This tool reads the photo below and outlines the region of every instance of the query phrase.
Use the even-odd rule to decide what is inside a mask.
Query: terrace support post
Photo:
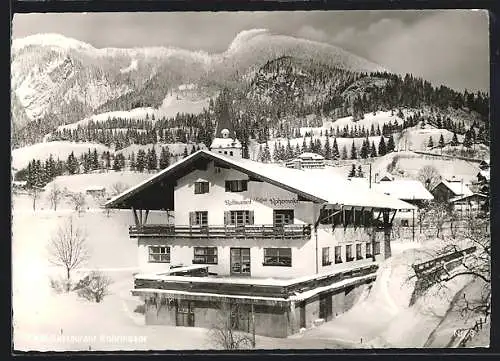
[[[412,242],[415,242],[415,209],[413,209],[412,212]]]
[[[139,219],[138,218],[136,209],[133,207],[132,206],[133,216],[134,214],[134,219],[136,227],[139,227],[140,225]]]
[[[148,223],[147,222],[148,217],[149,213],[149,209],[148,208],[145,212],[144,224]]]
[[[391,257],[391,247],[390,243],[391,233],[391,225],[389,217],[390,217],[390,213],[389,209],[384,209],[382,213],[383,215],[384,240],[384,259],[387,259]]]
[[[252,346],[255,350],[256,345],[256,341],[255,326],[255,320],[254,305],[255,304],[251,303],[251,309],[252,327]]]

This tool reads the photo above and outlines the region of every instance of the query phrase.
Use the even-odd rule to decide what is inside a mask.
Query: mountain
[[[108,111],[127,110],[137,107],[159,107],[168,93],[182,84],[197,83],[201,89],[212,91],[226,85],[240,82],[269,61],[282,56],[290,56],[302,60],[314,60],[326,65],[354,71],[369,71],[384,70],[382,67],[332,45],[287,36],[270,34],[267,30],[255,29],[239,33],[225,52],[217,54],[167,47],[156,47],[127,49],[107,48],[98,49],[89,44],[57,34],[40,34],[13,40],[12,45],[11,70],[12,101],[13,143],[19,146],[41,140],[45,132],[60,125],[73,123],[89,115]]]

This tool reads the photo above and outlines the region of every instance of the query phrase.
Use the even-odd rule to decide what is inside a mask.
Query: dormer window
[[[201,182],[195,182],[194,184],[195,188],[194,190],[194,194],[200,194],[209,193],[209,182],[203,181],[199,181]]]
[[[225,191],[228,192],[240,192],[247,191],[248,189],[248,181],[246,180],[228,180],[230,181],[225,181]]]

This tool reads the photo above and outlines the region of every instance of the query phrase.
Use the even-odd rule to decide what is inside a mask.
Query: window
[[[253,211],[243,210],[239,211],[233,211],[225,212],[225,224],[235,225],[239,226],[247,224],[254,224],[254,216]]]
[[[362,254],[362,247],[361,249],[362,245],[360,244],[356,244],[356,259],[359,260],[363,259]]]
[[[224,151],[224,154],[227,155],[227,151]]]
[[[292,263],[292,259],[291,248],[264,248],[264,266],[284,266],[291,267]]]
[[[246,180],[231,180],[229,181],[225,181],[225,191],[228,192],[240,192],[247,191],[248,187],[248,181]]]
[[[196,211],[194,212],[190,212],[190,226],[207,226],[208,224],[208,212],[206,211]]]
[[[194,183],[195,187],[194,193],[196,194],[200,194],[209,193],[209,182],[204,182],[196,182]]]
[[[407,219],[403,219],[402,221],[401,219],[401,226],[405,227],[409,227],[409,221]]]
[[[274,210],[273,213],[273,220],[274,226],[282,226],[286,224],[293,224],[294,220],[294,210]]]
[[[354,260],[354,258],[352,256],[352,245],[346,245],[346,262],[349,262]]]
[[[230,151],[230,156],[233,156],[233,151]]]
[[[194,258],[192,263],[195,264],[216,264],[218,263],[217,252],[217,248],[215,247],[194,247]]]
[[[166,246],[149,246],[149,262],[164,263],[170,263],[170,247]]]
[[[371,242],[367,242],[366,245],[366,258],[372,257],[371,246]]]
[[[331,262],[329,256],[329,247],[323,247],[322,250],[322,266],[326,266],[331,265]]]
[[[335,255],[335,264],[342,263],[341,250],[341,246],[335,246],[335,251],[334,249]]]
[[[376,255],[379,255],[380,253],[380,241],[378,241],[374,243],[374,248],[373,252],[375,252],[372,254]]]

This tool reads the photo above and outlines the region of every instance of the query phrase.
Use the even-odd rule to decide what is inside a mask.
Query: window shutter
[[[225,211],[224,214],[224,223],[225,225],[229,225],[230,223],[230,211]]]
[[[189,225],[192,226],[196,224],[196,213],[194,212],[189,212]]]
[[[249,211],[249,224],[253,225],[254,223],[254,211],[252,210],[253,211]]]
[[[225,181],[225,191],[228,192],[230,191],[230,181]]]

